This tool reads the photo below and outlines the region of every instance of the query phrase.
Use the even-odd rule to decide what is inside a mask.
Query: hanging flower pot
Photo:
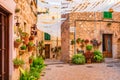
[[[33,42],[33,41],[35,37],[36,36],[31,35],[29,39],[29,41]]]
[[[88,44],[89,42],[89,40],[87,38],[84,42],[86,43],[84,44]]]
[[[23,40],[24,40],[28,39],[29,41],[29,34],[25,32],[22,32],[20,35]]]
[[[28,45],[28,52],[30,52],[34,50],[34,43],[33,42],[29,42]]]
[[[27,48],[26,45],[22,45],[20,48],[19,53],[19,55],[23,55],[26,51]]]
[[[24,61],[20,59],[16,58],[13,60],[14,68],[17,69],[18,69],[18,67],[23,65],[24,63]]]
[[[18,39],[17,38],[14,42],[14,47],[17,48],[19,47],[22,42],[22,40]]]

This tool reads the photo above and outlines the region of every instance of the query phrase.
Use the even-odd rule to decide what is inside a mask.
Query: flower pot
[[[19,50],[19,54],[20,56],[22,55],[27,51],[25,50]]]
[[[86,60],[89,65],[91,63],[91,59],[88,59]]]
[[[34,50],[34,47],[28,46],[28,52],[30,52]]]
[[[30,65],[33,61],[32,59],[29,59],[29,60]]]
[[[14,68],[17,69],[19,68],[19,65],[15,65],[14,63]]]
[[[24,44],[26,44],[26,46],[29,42],[29,38],[25,37],[27,38],[24,38]]]
[[[14,41],[14,47],[17,48],[20,46],[21,42],[18,42]]]

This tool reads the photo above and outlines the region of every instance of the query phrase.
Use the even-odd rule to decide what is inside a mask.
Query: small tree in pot
[[[87,63],[91,63],[91,59],[93,58],[93,53],[91,51],[93,47],[92,45],[88,45],[86,46],[86,50],[85,55],[84,53]]]

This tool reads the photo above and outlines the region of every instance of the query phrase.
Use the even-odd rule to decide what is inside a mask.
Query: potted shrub
[[[18,67],[23,65],[24,63],[24,61],[20,59],[16,58],[13,60],[14,65],[14,69],[15,67],[17,70]]]
[[[72,59],[72,63],[77,64],[84,64],[86,62],[85,59],[84,55],[80,53],[81,54],[77,54],[73,55]]]
[[[30,56],[29,59],[29,63],[31,64],[33,62],[34,56]]]
[[[24,54],[27,48],[26,45],[22,45],[20,48],[19,54],[21,55]]]
[[[29,42],[28,45],[28,50],[29,52],[33,51],[34,47],[34,43],[33,42]]]
[[[16,39],[14,42],[14,47],[17,48],[19,47],[22,42],[22,40],[20,39]]]
[[[103,60],[103,54],[98,50],[96,50],[92,53],[94,53],[94,58],[95,62],[102,62]]]
[[[86,48],[87,51],[85,53],[85,55],[84,53],[87,63],[91,63],[91,61],[93,57],[93,53],[91,52],[92,48],[92,45],[87,45]]]

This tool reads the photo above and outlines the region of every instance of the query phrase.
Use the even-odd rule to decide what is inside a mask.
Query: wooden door
[[[9,24],[8,26],[9,22],[9,18],[7,13],[4,13],[0,12],[0,80],[9,80]]]
[[[103,34],[103,53],[104,57],[106,57],[111,58],[112,56],[112,34]]]
[[[45,58],[50,58],[50,44],[45,44]]]

